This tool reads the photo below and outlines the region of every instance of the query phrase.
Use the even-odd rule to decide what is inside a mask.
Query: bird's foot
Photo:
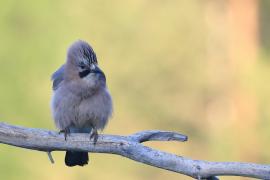
[[[94,145],[95,145],[97,141],[98,137],[98,134],[97,129],[93,128],[90,134],[90,141],[93,137]]]
[[[59,134],[64,133],[65,141],[67,140],[67,135],[71,134],[70,133],[70,129],[69,128],[65,128],[65,129],[59,131]]]

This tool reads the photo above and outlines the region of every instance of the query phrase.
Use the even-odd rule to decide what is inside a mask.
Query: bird
[[[66,62],[51,75],[53,94],[51,104],[52,113],[55,125],[61,131],[58,133],[64,133],[65,141],[69,133],[90,133],[90,141],[92,138],[95,146],[98,139],[98,130],[103,130],[112,115],[113,109],[113,105],[112,98],[106,84],[106,77],[104,73],[98,65],[97,57],[92,47],[86,41],[78,40],[71,44],[67,51]],[[67,150],[65,156],[65,164],[70,167],[77,166],[84,166],[89,162],[88,152],[73,151]]]

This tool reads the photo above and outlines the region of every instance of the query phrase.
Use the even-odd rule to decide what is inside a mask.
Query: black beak
[[[90,73],[103,74],[105,74],[103,72],[99,67],[95,66],[95,69],[90,69]]]
[[[105,80],[106,83],[106,77],[102,70],[98,67],[96,65],[95,69],[89,71],[92,71],[89,73],[94,73],[99,75],[100,78]]]

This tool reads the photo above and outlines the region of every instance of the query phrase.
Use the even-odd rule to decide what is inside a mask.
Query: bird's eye
[[[78,66],[82,69],[85,69],[87,67],[83,65]]]

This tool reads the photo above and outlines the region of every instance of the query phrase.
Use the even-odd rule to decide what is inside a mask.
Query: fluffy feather
[[[98,67],[96,55],[91,46],[86,42],[79,40],[72,44],[68,50],[66,63],[59,68],[52,76],[54,93],[52,100],[52,112],[56,126],[61,130],[71,130],[75,128],[77,132],[81,133],[90,132],[90,128],[94,131],[103,129],[107,123],[112,114],[112,99],[106,85],[106,77],[102,70]],[[68,166],[72,166],[77,165],[81,166],[88,163],[88,154],[84,152],[67,152],[65,161]],[[88,128],[88,132],[84,130]]]

